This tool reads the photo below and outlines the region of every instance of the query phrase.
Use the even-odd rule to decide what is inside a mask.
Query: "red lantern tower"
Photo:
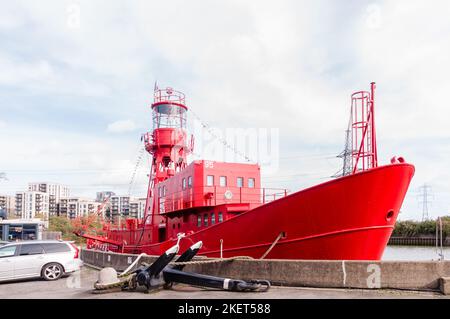
[[[169,87],[165,89],[155,88],[154,97],[154,101],[151,106],[152,110],[153,131],[144,135],[145,148],[153,157],[150,175],[145,212],[144,217],[144,222],[148,222],[148,214],[152,214],[151,223],[155,223],[153,199],[155,197],[152,191],[157,184],[173,176],[187,166],[187,156],[192,150],[192,137],[189,146],[188,142],[186,126],[188,109],[185,103],[185,96],[182,92],[176,91]]]

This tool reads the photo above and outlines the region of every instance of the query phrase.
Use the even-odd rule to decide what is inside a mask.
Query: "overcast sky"
[[[377,126],[379,157],[382,164],[387,164],[392,156],[401,155],[416,166],[416,172],[399,219],[421,219],[422,211],[419,201],[419,187],[425,183],[432,186],[430,217],[450,214],[450,105],[448,101],[450,61],[450,4],[448,0],[422,1],[401,0],[383,1],[229,1],[160,1],[42,0],[38,1],[1,1],[0,10],[0,172],[5,172],[8,180],[0,181],[0,193],[12,194],[25,188],[28,181],[53,181],[70,185],[73,195],[94,197],[97,190],[113,190],[121,194],[144,195],[149,158],[145,156],[138,162],[141,134],[151,129],[150,106],[155,79],[161,87],[170,86],[187,93],[187,105],[219,134],[229,128],[265,128],[278,138],[277,170],[263,170],[265,187],[288,187],[294,191],[323,182],[340,169],[341,161],[333,158],[343,150],[352,91],[369,89],[370,81],[377,81]],[[138,171],[130,189],[130,182],[137,163]]]

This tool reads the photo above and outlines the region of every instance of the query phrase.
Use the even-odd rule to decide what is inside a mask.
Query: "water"
[[[392,260],[415,261],[423,261],[438,260],[439,258],[440,249],[436,250],[436,247],[424,246],[387,246],[383,255],[382,260]],[[444,247],[443,252],[445,260],[450,260],[450,247]]]

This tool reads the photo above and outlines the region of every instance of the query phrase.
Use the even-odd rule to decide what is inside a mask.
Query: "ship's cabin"
[[[179,232],[188,234],[219,224],[237,215],[254,208],[268,201],[282,197],[286,195],[286,190],[261,189],[260,166],[255,164],[227,163],[203,160],[193,162],[185,169],[171,178],[157,185],[154,193],[157,198],[156,213],[165,217],[165,235],[166,239],[175,238]]]

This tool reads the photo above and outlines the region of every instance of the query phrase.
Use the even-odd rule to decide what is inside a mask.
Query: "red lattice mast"
[[[355,92],[352,96],[351,121],[352,135],[352,152],[351,156],[352,160],[352,173],[367,170],[378,166],[377,151],[375,126],[374,111],[375,102],[374,99],[374,95],[376,86],[374,82],[372,82],[370,92],[366,91]]]

